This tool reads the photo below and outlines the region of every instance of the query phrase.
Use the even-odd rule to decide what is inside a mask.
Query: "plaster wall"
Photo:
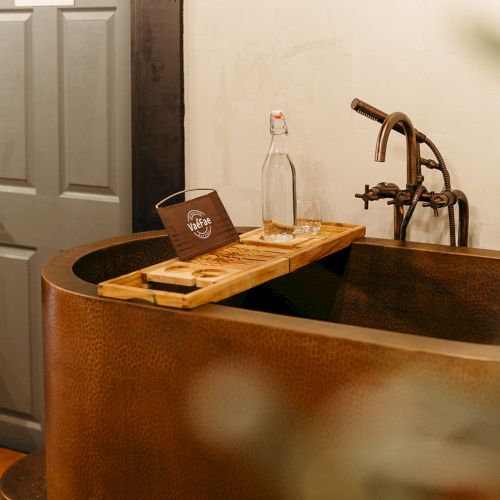
[[[351,110],[350,103],[355,96],[387,112],[402,111],[410,116],[416,128],[428,135],[441,151],[452,176],[452,187],[465,191],[471,206],[470,247],[500,249],[500,33],[500,4],[494,0],[466,1],[382,0],[378,1],[300,0],[190,0],[185,3],[185,26],[186,178],[188,187],[216,187],[235,225],[260,225],[261,167],[269,145],[268,117],[270,109],[281,108],[286,112],[290,132],[289,148],[297,170],[298,194],[319,197],[324,220],[366,224],[368,236],[392,238],[392,209],[382,200],[370,204],[368,212],[353,194],[363,192],[364,185],[388,180],[404,187],[406,178],[405,138],[395,132],[390,138],[386,163],[376,163],[373,159],[379,125]],[[448,244],[447,219],[444,209],[436,219],[431,209],[419,206],[413,217],[408,240]],[[443,185],[440,172],[423,169],[427,189],[440,191]],[[422,146],[421,156],[433,158],[429,148]]]

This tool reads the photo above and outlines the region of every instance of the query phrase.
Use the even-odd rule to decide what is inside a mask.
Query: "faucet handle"
[[[369,184],[365,184],[364,193],[362,194],[355,194],[356,199],[357,198],[361,198],[364,202],[364,208],[366,211],[369,207],[369,201],[377,200],[378,198],[373,191],[369,189]]]
[[[430,207],[432,208],[434,212],[434,216],[437,217],[438,215],[438,209],[448,204],[446,202],[441,195],[436,193],[432,191],[431,193],[430,191],[430,198],[429,202],[426,202],[421,205],[425,207]]]
[[[387,204],[390,205],[400,206],[407,205],[410,203],[411,199],[411,192],[407,190],[403,190],[395,194],[395,195],[393,199],[387,201]]]

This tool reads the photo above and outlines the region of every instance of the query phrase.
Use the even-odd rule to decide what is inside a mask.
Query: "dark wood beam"
[[[185,182],[184,167],[184,100],[183,67],[183,0],[131,0],[132,4],[132,162],[133,232],[161,228],[162,224],[155,211],[154,205],[161,199],[177,191],[184,189]]]

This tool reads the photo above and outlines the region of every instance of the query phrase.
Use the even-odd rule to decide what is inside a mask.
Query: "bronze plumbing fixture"
[[[389,198],[388,204],[394,206],[394,239],[405,241],[407,228],[414,211],[419,201],[424,201],[423,206],[430,206],[437,217],[439,208],[448,207],[450,238],[450,246],[456,246],[454,206],[458,202],[459,210],[459,246],[467,248],[468,242],[469,210],[467,198],[461,190],[451,190],[451,179],[442,155],[432,141],[424,134],[415,129],[409,117],[402,112],[395,112],[389,115],[358,99],[354,99],[351,104],[352,109],[365,116],[382,124],[376,144],[375,161],[384,162],[388,138],[393,129],[406,136],[407,162],[407,180],[406,189],[401,190],[396,184],[383,182],[371,188],[366,184],[364,193],[354,195],[364,200],[366,210],[370,202],[383,198]],[[440,193],[428,192],[423,184],[424,178],[421,172],[421,166],[442,171],[444,186]],[[420,143],[426,144],[431,150],[437,161],[420,157]],[[405,214],[404,206],[410,206]]]

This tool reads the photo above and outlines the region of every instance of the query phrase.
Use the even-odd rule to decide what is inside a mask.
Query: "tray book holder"
[[[182,261],[187,261],[197,256],[228,244],[239,241],[239,236],[218,195],[214,189],[189,189],[175,193],[157,203],[156,209],[166,229],[178,258]],[[168,201],[182,194],[194,191],[209,191],[208,193],[186,201],[171,205],[162,206]]]

